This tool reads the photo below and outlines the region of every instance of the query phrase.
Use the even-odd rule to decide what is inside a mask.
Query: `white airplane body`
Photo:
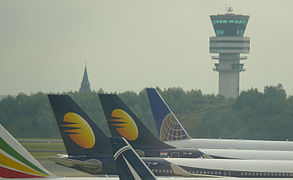
[[[188,148],[212,149],[229,149],[250,150],[256,150],[281,151],[293,151],[293,142],[289,141],[276,141],[254,140],[247,140],[225,139],[205,139],[199,138],[193,139],[189,138],[191,139],[176,140],[172,141],[164,141],[168,144],[175,147]]]
[[[292,161],[293,159],[293,151],[274,151],[254,150],[244,150],[226,149],[197,149],[203,153],[203,158],[207,158],[224,159],[232,159],[251,160],[288,160]]]
[[[179,160],[175,158],[164,158],[167,162],[183,167],[187,167],[191,169],[191,171],[195,171],[197,169],[200,171],[206,171],[205,175],[206,174],[212,174],[209,172],[216,171],[221,171],[225,173],[229,173],[238,172],[241,174],[245,173],[251,173],[251,176],[263,176],[263,174],[261,175],[258,173],[269,173],[280,174],[280,176],[288,176],[293,177],[293,161],[283,161],[261,160],[244,160],[222,159],[191,159],[187,158],[183,159],[183,158]],[[270,176],[269,174],[265,176]]]
[[[280,141],[258,140],[249,140],[227,139],[218,139],[196,138],[191,138],[183,127],[167,104],[157,91],[153,88],[147,88],[147,92],[153,114],[158,131],[161,141],[163,141],[169,145],[180,148],[189,148],[212,149],[224,149],[247,150],[252,150],[275,151],[293,151],[293,141]],[[271,159],[278,159],[278,155],[274,154],[277,155]],[[264,158],[261,155],[259,159]],[[221,150],[217,152],[222,153]],[[255,154],[254,157],[258,158]],[[237,151],[233,152],[237,154]],[[249,152],[245,153],[248,154]]]

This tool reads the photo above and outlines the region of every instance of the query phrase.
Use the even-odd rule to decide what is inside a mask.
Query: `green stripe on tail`
[[[1,149],[5,151],[7,153],[21,162],[34,169],[35,170],[40,172],[41,173],[48,175],[47,173],[37,167],[33,164],[27,160],[21,155],[16,151],[0,137],[0,145]]]

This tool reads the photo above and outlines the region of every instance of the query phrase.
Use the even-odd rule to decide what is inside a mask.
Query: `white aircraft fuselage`
[[[261,150],[282,151],[293,151],[293,142],[291,141],[276,141],[254,140],[249,140],[227,139],[207,139],[195,138],[193,139],[178,140],[172,141],[166,141],[164,142],[168,144],[175,147],[186,148],[190,148],[211,149],[230,149],[249,150]]]

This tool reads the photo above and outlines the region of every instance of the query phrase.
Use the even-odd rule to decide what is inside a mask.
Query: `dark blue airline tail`
[[[155,121],[160,137],[161,140],[164,141],[181,140],[185,139],[190,138],[188,134],[178,120],[174,114],[157,91],[153,88],[146,88],[147,92],[153,114]]]
[[[66,95],[48,95],[57,123],[59,129],[62,136],[65,147],[68,155],[71,156],[101,157],[107,158],[112,157],[113,153],[111,145],[108,137],[84,111],[80,107],[70,96]]]
[[[114,154],[114,157],[118,171],[119,177],[120,180],[156,180],[155,176],[142,160],[141,160],[137,154],[125,139],[120,137],[115,137],[117,138],[110,138],[111,141]]]
[[[102,105],[107,122],[111,133],[113,137],[123,137],[128,140],[132,147],[136,149],[146,150],[149,149],[163,149],[174,148],[166,144],[153,135],[152,133],[138,118],[124,103],[117,95],[113,94],[99,94],[100,101]]]

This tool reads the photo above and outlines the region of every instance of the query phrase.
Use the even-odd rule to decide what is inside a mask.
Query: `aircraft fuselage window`
[[[225,171],[205,169],[189,168],[191,169],[185,170],[188,172],[192,174],[214,175],[219,176],[225,176],[230,177],[233,172],[234,175],[234,173],[238,174],[239,177],[292,177],[293,175],[293,173],[283,173],[279,172],[275,173],[271,172],[258,172],[240,171]],[[166,168],[152,168],[151,171],[156,174],[161,175],[170,175],[174,174],[174,173],[170,167]]]

